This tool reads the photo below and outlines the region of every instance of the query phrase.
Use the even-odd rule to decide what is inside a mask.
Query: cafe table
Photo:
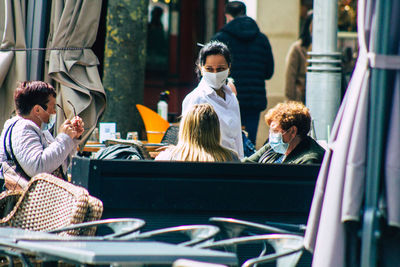
[[[105,145],[101,143],[93,141],[88,141],[85,145],[83,149],[84,152],[89,152],[94,153],[99,151],[100,149],[105,148]]]
[[[233,266],[237,266],[237,259],[236,255],[232,253],[189,247],[185,247],[166,243],[150,241],[117,241],[91,240],[84,238],[80,240],[74,237],[70,239],[47,234],[33,232],[24,230],[8,228],[0,229],[0,249],[8,247],[49,260],[60,260],[71,263],[85,265],[122,265],[126,266],[133,265],[170,265],[178,259],[186,259],[204,262],[216,263]]]

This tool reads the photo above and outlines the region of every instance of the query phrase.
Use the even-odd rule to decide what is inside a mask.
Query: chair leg
[[[34,266],[30,261],[27,256],[21,253],[19,256],[19,257],[21,260],[23,264],[23,266],[31,267],[35,267]]]
[[[13,267],[14,267],[14,261],[12,257],[7,255],[7,256],[4,257],[6,258],[8,262],[8,266]]]

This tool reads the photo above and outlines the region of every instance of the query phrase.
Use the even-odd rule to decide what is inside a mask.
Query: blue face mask
[[[269,143],[272,149],[277,153],[281,154],[285,154],[289,146],[289,143],[284,143],[282,137],[282,133],[276,133],[270,132],[269,137]]]
[[[47,123],[42,122],[41,127],[41,129],[42,131],[49,130],[55,125],[56,119],[56,114],[50,114],[49,117],[49,122]]]
[[[53,127],[56,121],[56,114],[51,114],[50,115],[47,111],[43,109],[47,114],[49,114],[49,118],[49,122],[47,123],[45,123],[38,115],[38,119],[39,118],[41,122],[41,126],[40,127],[42,131],[49,130]]]

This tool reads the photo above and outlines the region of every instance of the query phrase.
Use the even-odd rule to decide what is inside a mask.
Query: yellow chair
[[[146,130],[148,143],[160,143],[166,131],[170,125],[169,123],[158,114],[152,110],[143,105],[139,104],[135,104],[141,116],[145,126]]]

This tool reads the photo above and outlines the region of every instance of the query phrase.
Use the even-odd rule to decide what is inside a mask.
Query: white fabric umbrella
[[[106,95],[100,79],[97,67],[99,63],[97,58],[91,49],[91,47],[95,41],[99,23],[102,1],[100,0],[66,0],[62,1],[52,1],[52,6],[50,30],[48,42],[48,48],[67,48],[64,50],[49,50],[46,56],[48,65],[48,75],[57,82],[56,86],[58,94],[58,101],[63,107],[69,119],[73,117],[73,108],[66,102],[69,100],[74,104],[77,114],[82,117],[85,124],[85,132],[82,138],[83,142],[87,139],[92,131],[96,126],[98,120],[105,110],[106,102]],[[62,113],[58,113],[58,126],[64,119]]]
[[[370,67],[386,69],[390,68],[399,69],[399,64],[391,57],[376,55],[371,53],[376,36],[375,1],[359,1],[358,21],[360,50],[355,69],[344,99],[332,130],[331,141],[323,162],[316,186],[305,238],[305,247],[313,252],[313,266],[345,266],[346,239],[344,221],[360,221],[364,196],[367,159],[367,151],[368,129],[370,106],[369,100],[370,86]],[[386,114],[390,121],[390,129],[387,141],[385,181],[387,190],[388,220],[390,224],[400,226],[400,194],[399,153],[400,149],[399,106],[400,101],[399,88],[399,71],[397,71],[397,84],[386,90],[394,90],[392,109],[392,114]],[[394,4],[392,17],[398,20],[399,8]],[[397,37],[391,41],[399,41],[399,30],[393,30]],[[399,29],[398,23],[392,23],[393,27]]]
[[[400,168],[399,164],[400,154],[400,88],[400,74],[398,70],[396,81],[395,90],[394,92],[392,109],[391,114],[391,123],[389,127],[389,133],[387,147],[387,154],[385,166],[386,180],[386,186],[388,210],[388,223],[393,226],[400,227],[400,210],[398,206],[400,202]],[[399,55],[400,53],[400,46],[399,48]]]
[[[26,62],[27,54],[25,50],[26,46],[25,39],[25,9],[25,0],[3,0],[0,4],[0,32],[1,36],[0,53],[0,125],[4,124],[5,120],[9,118],[14,109],[13,93],[18,82],[25,81],[27,77],[26,68]],[[20,51],[13,51],[10,49],[23,49]]]

